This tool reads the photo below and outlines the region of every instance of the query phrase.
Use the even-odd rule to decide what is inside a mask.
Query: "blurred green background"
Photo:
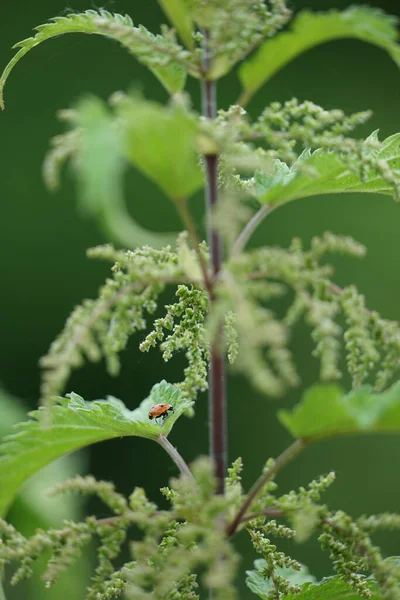
[[[134,83],[148,96],[165,102],[167,96],[156,80],[117,44],[95,36],[70,35],[45,43],[29,53],[13,72],[5,91],[6,111],[0,115],[0,232],[0,381],[3,387],[33,408],[37,405],[39,382],[38,361],[62,327],[70,310],[85,297],[94,297],[110,267],[86,259],[85,248],[107,241],[96,224],[79,216],[73,183],[66,173],[60,193],[52,195],[45,189],[40,170],[49,139],[63,129],[55,116],[58,109],[68,107],[88,92],[106,98],[116,90],[125,90]],[[343,286],[353,281],[366,295],[370,306],[389,318],[400,319],[400,280],[398,258],[400,251],[400,207],[387,197],[354,195],[315,198],[291,204],[276,210],[257,232],[252,243],[288,244],[294,235],[306,240],[327,230],[355,237],[369,247],[368,257],[362,261],[337,260],[337,282]],[[309,99],[329,109],[338,107],[350,112],[371,108],[375,114],[361,135],[380,127],[382,138],[400,130],[400,72],[384,52],[357,41],[332,42],[308,52],[276,75],[248,106],[254,116],[271,100]],[[336,470],[337,482],[326,497],[332,508],[342,508],[352,514],[398,510],[400,495],[399,464],[400,438],[390,436],[341,439],[310,448],[278,477],[282,491],[303,484],[320,473]],[[254,392],[242,378],[229,378],[229,459],[242,455],[245,464],[244,483],[247,488],[260,471],[267,457],[276,455],[289,443],[288,436],[274,418],[277,407],[293,405],[301,393],[298,389],[277,403]],[[140,438],[103,443],[91,448],[86,468],[98,478],[112,479],[120,491],[129,494],[134,486],[144,486],[153,500],[161,502],[159,489],[176,471],[161,449]],[[176,359],[166,366],[156,351],[141,356],[136,337],[124,354],[122,374],[117,380],[106,376],[103,365],[90,365],[74,375],[67,387],[90,400],[111,394],[121,398],[131,409],[139,404],[153,384],[164,378],[172,382],[180,379],[183,361]],[[12,57],[11,45],[31,35],[31,29],[52,16],[97,7],[82,0],[66,6],[65,0],[3,0],[0,12],[0,67]],[[155,230],[176,230],[180,226],[172,204],[142,176],[132,170],[127,179],[126,191],[130,209],[140,223]],[[206,397],[199,400],[195,419],[180,421],[171,438],[188,462],[208,450]],[[101,6],[113,12],[129,13],[136,24],[142,23],[154,31],[165,21],[156,1],[113,0]],[[318,370],[306,328],[296,329],[293,344],[305,388],[317,380]],[[301,547],[293,543],[285,545],[318,576],[330,573],[330,563],[313,540]],[[245,570],[252,567],[253,554],[245,534],[236,541],[244,555],[241,566],[240,599],[253,597],[243,584]],[[219,105],[225,107],[236,100],[240,88],[235,74],[220,82]],[[289,3],[296,11],[304,7],[320,10],[348,6],[346,1],[300,0]],[[17,587],[8,597],[33,599],[50,597],[45,589]],[[378,538],[386,554],[400,554],[398,537],[389,535]],[[376,0],[375,5],[400,16],[399,0]],[[202,197],[192,200],[192,208],[202,224]],[[78,572],[72,574],[77,587],[73,600],[83,599]],[[199,106],[197,83],[189,84],[195,106]],[[64,598],[65,587],[54,591],[52,598]],[[21,512],[16,506],[11,515],[16,523]],[[164,297],[170,303],[174,293],[170,288]],[[24,523],[25,531],[33,524]]]

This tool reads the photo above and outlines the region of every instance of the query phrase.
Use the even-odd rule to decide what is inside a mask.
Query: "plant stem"
[[[236,103],[237,104],[242,107],[245,108],[245,107],[248,103],[252,97],[254,93],[249,87],[242,92]]]
[[[159,438],[156,438],[159,443],[166,451],[175,463],[181,473],[185,475],[190,479],[194,481],[193,476],[188,466],[182,457],[177,450],[169,441],[164,435],[160,434]]]
[[[258,210],[248,222],[245,226],[240,234],[236,240],[234,245],[232,249],[232,256],[238,255],[243,249],[247,243],[253,233],[257,227],[262,221],[274,208],[268,205],[264,205]]]
[[[209,417],[210,455],[214,461],[217,481],[217,493],[223,494],[227,465],[227,442],[226,371],[225,359],[219,341],[222,333],[221,326],[218,330],[217,337],[212,346],[209,375]],[[206,175],[205,197],[207,228],[207,237],[210,250],[213,275],[213,282],[217,278],[222,266],[223,252],[221,236],[212,223],[212,215],[219,201],[218,178],[218,155],[205,155]],[[210,119],[215,119],[217,110],[216,91],[216,81],[202,79],[202,106],[203,116]],[[209,32],[204,29],[204,51],[203,68],[206,77],[211,65],[211,59],[209,51]],[[210,296],[211,304],[215,299],[213,290]]]
[[[227,529],[227,536],[230,537],[235,533],[247,510],[251,505],[257,495],[269,480],[285,465],[291,460],[307,445],[307,441],[303,439],[299,439],[292,443],[274,462],[273,466],[259,477],[251,489],[235,517]]]

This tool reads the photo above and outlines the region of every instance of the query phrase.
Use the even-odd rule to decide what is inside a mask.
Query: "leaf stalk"
[[[234,245],[232,249],[232,256],[236,256],[241,253],[244,248],[258,226],[263,220],[274,208],[269,205],[263,205],[253,216],[248,222],[245,226],[240,234],[236,240]]]
[[[186,476],[194,482],[194,478],[188,466],[178,451],[169,441],[165,435],[161,434],[156,440],[164,449],[169,455],[176,465],[181,473]]]

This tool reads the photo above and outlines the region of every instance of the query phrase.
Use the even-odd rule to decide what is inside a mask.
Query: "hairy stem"
[[[307,441],[303,439],[299,439],[292,443],[274,462],[273,466],[260,476],[251,489],[239,510],[231,523],[227,529],[227,536],[230,537],[235,533],[239,525],[243,520],[244,515],[258,494],[269,480],[270,481],[277,472],[291,460],[307,445]]]
[[[160,434],[160,435],[157,439],[158,443],[163,447],[175,463],[181,473],[185,475],[190,479],[194,481],[193,476],[188,466],[182,457],[177,450],[169,441],[164,435]]]
[[[226,371],[225,359],[221,350],[221,346],[216,339],[212,347],[209,376],[209,421],[210,443],[210,454],[215,464],[215,472],[217,480],[217,493],[223,494],[227,463]],[[221,236],[212,223],[212,215],[219,201],[218,178],[218,155],[205,155],[206,175],[205,197],[207,226],[207,237],[211,255],[211,262],[214,282],[217,278],[222,266],[223,252]],[[216,90],[216,81],[204,79],[202,83],[202,104],[203,116],[210,119],[214,119],[217,111]],[[205,29],[204,34],[204,53],[203,68],[206,77],[210,68],[211,60],[208,43],[209,33]],[[217,338],[222,337],[222,326],[218,329]],[[213,290],[210,296],[210,303],[214,301]]]

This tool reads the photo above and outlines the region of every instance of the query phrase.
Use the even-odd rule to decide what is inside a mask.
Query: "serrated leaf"
[[[355,38],[372,44],[387,51],[396,63],[400,67],[400,47],[398,43],[397,19],[377,9],[364,6],[352,6],[344,11],[333,10],[323,13],[314,13],[308,10],[302,11],[293,21],[290,31],[279,34],[275,37],[266,41],[257,52],[245,61],[239,69],[239,76],[244,89],[244,97],[248,100],[277,72],[288,63],[302,53],[320,44],[342,38]]]
[[[176,29],[180,37],[185,44],[187,48],[193,49],[193,40],[192,36],[193,32],[193,23],[190,12],[188,0],[157,0],[173,25]]]
[[[291,585],[299,585],[301,588],[299,593],[281,594],[281,600],[359,600],[360,596],[350,586],[343,578],[338,575],[324,578],[321,581],[317,582],[315,577],[310,574],[307,567],[303,566],[300,572],[290,568],[278,568],[274,571],[276,575],[281,576],[288,580]],[[255,570],[247,571],[246,583],[250,590],[264,600],[266,600],[271,597],[271,593],[274,589],[272,581],[263,577],[262,571],[266,566],[264,559],[259,559],[254,562]],[[380,600],[382,595],[375,580],[371,577],[365,578],[371,593],[370,600]],[[398,562],[397,557],[391,557],[385,560]]]
[[[339,576],[323,578],[320,582],[303,584],[299,594],[289,594],[282,597],[282,600],[359,600],[360,596]],[[383,596],[376,583],[372,577],[368,577],[366,580],[371,593],[370,600],[381,600]]]
[[[274,586],[272,580],[263,576],[263,571],[267,567],[265,559],[258,559],[254,561],[254,570],[246,571],[246,584],[250,590],[264,600],[268,600],[270,597],[270,593],[274,590]],[[301,585],[307,582],[314,582],[316,581],[315,577],[310,574],[308,569],[306,566],[302,565],[301,571],[297,571],[292,568],[275,568],[274,573],[278,576],[287,579],[291,585]],[[288,596],[282,596],[282,598],[286,597]]]
[[[186,80],[186,71],[182,66],[177,63],[172,63],[168,65],[157,66],[155,65],[150,65],[144,61],[139,61],[144,63],[152,72],[157,78],[169,94],[176,94],[182,92],[185,86]]]
[[[256,182],[255,192],[260,202],[268,204],[278,204],[315,195],[347,193],[371,193],[393,195],[393,187],[378,174],[369,172],[363,179],[349,169],[338,154],[320,149],[313,152],[307,149],[301,155],[291,168],[280,161],[275,161],[273,169],[270,174],[257,173],[255,178]],[[380,148],[373,156],[377,159],[385,160],[392,171],[400,172],[400,134],[398,133],[385,139]],[[377,140],[377,133],[375,132],[370,136]]]
[[[64,456],[35,475],[26,483],[18,496],[18,517],[23,520],[27,515],[32,519],[40,522],[40,526],[45,527],[55,526],[64,518],[73,518],[77,515],[80,504],[79,498],[60,497],[57,501],[43,496],[43,490],[52,486],[57,482],[83,470],[83,456],[74,455],[72,456]],[[26,420],[28,409],[21,400],[0,389],[0,440],[11,433],[17,423]]]
[[[318,439],[346,434],[379,433],[400,432],[400,382],[398,382],[389,389],[382,393],[374,393],[369,386],[363,386],[347,394],[341,387],[333,384],[329,385],[318,384],[306,391],[301,400],[292,410],[278,410],[278,419],[295,438]]]
[[[30,413],[31,420],[16,425],[15,433],[5,438],[0,446],[0,515],[5,512],[23,483],[41,468],[63,455],[97,442],[125,436],[137,436],[155,440],[161,435],[168,436],[176,420],[194,403],[182,398],[181,391],[164,380],[153,387],[148,398],[142,401],[139,407],[131,411],[118,399],[110,397],[106,400],[87,402],[73,392],[65,398],[60,398],[58,404],[46,409],[42,407]],[[165,402],[174,406],[174,411],[161,425],[148,419],[149,408],[161,402]]]
[[[72,162],[78,184],[80,201],[83,212],[95,217],[109,238],[128,248],[147,245],[158,248],[174,244],[178,233],[156,233],[146,229],[136,222],[126,208],[123,189],[125,172],[128,166],[124,153],[124,138],[121,129],[105,103],[98,98],[92,97],[80,102],[74,112],[74,120],[79,132]],[[47,176],[47,183],[52,187],[57,184],[58,174],[61,163],[56,157],[53,161],[51,150],[45,162],[44,174],[51,172],[52,181]],[[141,202],[142,198],[135,198],[135,203]],[[50,160],[54,164],[49,168]]]
[[[165,107],[157,103],[144,100],[138,97],[125,97],[116,104],[125,136],[126,154],[129,160],[149,178],[159,185],[164,192],[173,200],[188,198],[203,186],[203,173],[200,166],[197,152],[198,122],[195,116],[187,111],[182,105],[175,104]]]
[[[162,48],[162,36],[155,36],[142,26],[134,27],[132,20],[128,15],[112,14],[104,10],[97,11],[89,10],[82,13],[74,13],[64,16],[54,18],[50,21],[35,28],[38,33],[34,36],[17,43],[13,48],[19,48],[17,54],[13,57],[4,70],[0,78],[0,107],[4,109],[3,94],[3,89],[9,74],[22,57],[39,44],[50,39],[69,33],[81,33],[101,35],[117,41],[150,69],[170,94],[179,92],[184,88],[186,77],[186,71],[178,62],[171,60],[163,64],[159,61],[153,64],[149,63],[149,54],[153,51]]]

